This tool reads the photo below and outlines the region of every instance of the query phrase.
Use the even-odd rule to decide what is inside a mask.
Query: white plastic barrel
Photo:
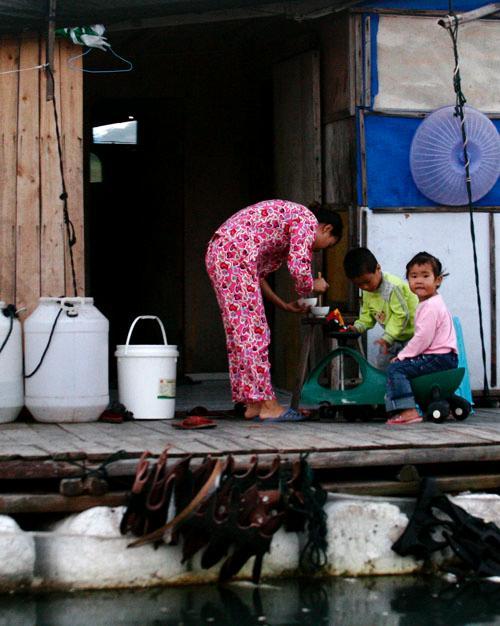
[[[0,300],[0,419],[0,423],[12,422],[16,419],[24,404],[24,394],[22,352],[21,326],[18,319],[5,316],[3,312],[6,308],[6,304]]]
[[[164,327],[161,321],[157,316],[138,316],[133,322],[129,330],[125,345],[118,345],[115,354],[117,360],[119,401],[133,414],[135,419],[170,419],[174,417],[175,411],[176,379],[176,367],[179,354],[176,345],[168,345]],[[156,320],[160,326],[164,343],[157,345],[145,344],[130,345],[131,336],[137,321],[145,319]]]
[[[35,419],[42,422],[87,422],[96,421],[109,403],[108,366],[108,345],[109,323],[93,304],[93,298],[81,297],[70,297],[64,298],[42,297],[35,311],[25,320],[25,404]],[[38,365],[46,348],[46,352],[38,371],[30,376]]]

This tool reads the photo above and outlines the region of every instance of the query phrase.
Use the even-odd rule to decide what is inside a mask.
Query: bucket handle
[[[149,319],[156,320],[160,326],[161,331],[163,337],[164,345],[168,345],[165,330],[162,322],[159,317],[155,316],[148,315],[144,316],[138,316],[132,323],[127,336],[125,347],[125,353],[126,355],[129,344],[130,339],[134,328],[137,322],[142,319]]]

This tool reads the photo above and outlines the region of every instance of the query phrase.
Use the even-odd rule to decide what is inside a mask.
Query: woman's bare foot
[[[282,413],[286,411],[286,408],[279,404],[278,400],[272,399],[274,400],[266,400],[261,403],[260,412],[260,418],[262,419],[279,417]]]
[[[245,414],[244,413],[245,419],[252,419],[260,415],[260,413],[262,402],[257,402],[255,403],[249,403],[246,405]]]

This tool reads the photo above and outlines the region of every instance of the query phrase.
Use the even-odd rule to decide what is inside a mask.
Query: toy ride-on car
[[[300,400],[302,404],[320,406],[320,417],[332,417],[339,412],[348,422],[382,413],[385,406],[386,380],[385,372],[374,367],[356,350],[343,346],[337,348],[324,357],[311,372],[303,385]],[[424,413],[427,421],[442,422],[451,414],[456,420],[465,420],[471,411],[471,403],[454,393],[459,386],[465,373],[465,368],[457,368],[414,378],[411,382],[416,401]],[[360,384],[350,385],[341,380],[340,389],[332,389],[319,382],[325,370],[335,358],[343,362],[346,357],[355,360],[359,372]]]
[[[424,411],[426,420],[434,422],[443,422],[450,414],[457,420],[461,421],[466,419],[470,413],[471,409],[470,403],[465,399],[459,396],[454,393],[461,383],[465,373],[465,369],[461,367],[453,369],[437,372],[417,377],[411,381],[412,388],[417,402]]]

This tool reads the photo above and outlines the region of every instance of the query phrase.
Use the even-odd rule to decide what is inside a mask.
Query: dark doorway
[[[159,98],[143,99],[120,99],[99,100],[90,111],[90,127],[94,129],[107,125],[130,125],[130,132],[122,134],[110,132],[99,137],[95,131],[89,149],[91,161],[86,208],[88,274],[89,294],[94,297],[96,305],[110,321],[110,380],[112,387],[116,382],[116,367],[114,353],[117,344],[124,344],[132,321],[139,315],[155,315],[161,318],[166,328],[168,343],[182,346],[184,321],[183,250],[184,217],[183,198],[183,126],[182,107],[179,101]],[[162,343],[161,334],[156,322],[144,321],[134,333],[131,343]]]

